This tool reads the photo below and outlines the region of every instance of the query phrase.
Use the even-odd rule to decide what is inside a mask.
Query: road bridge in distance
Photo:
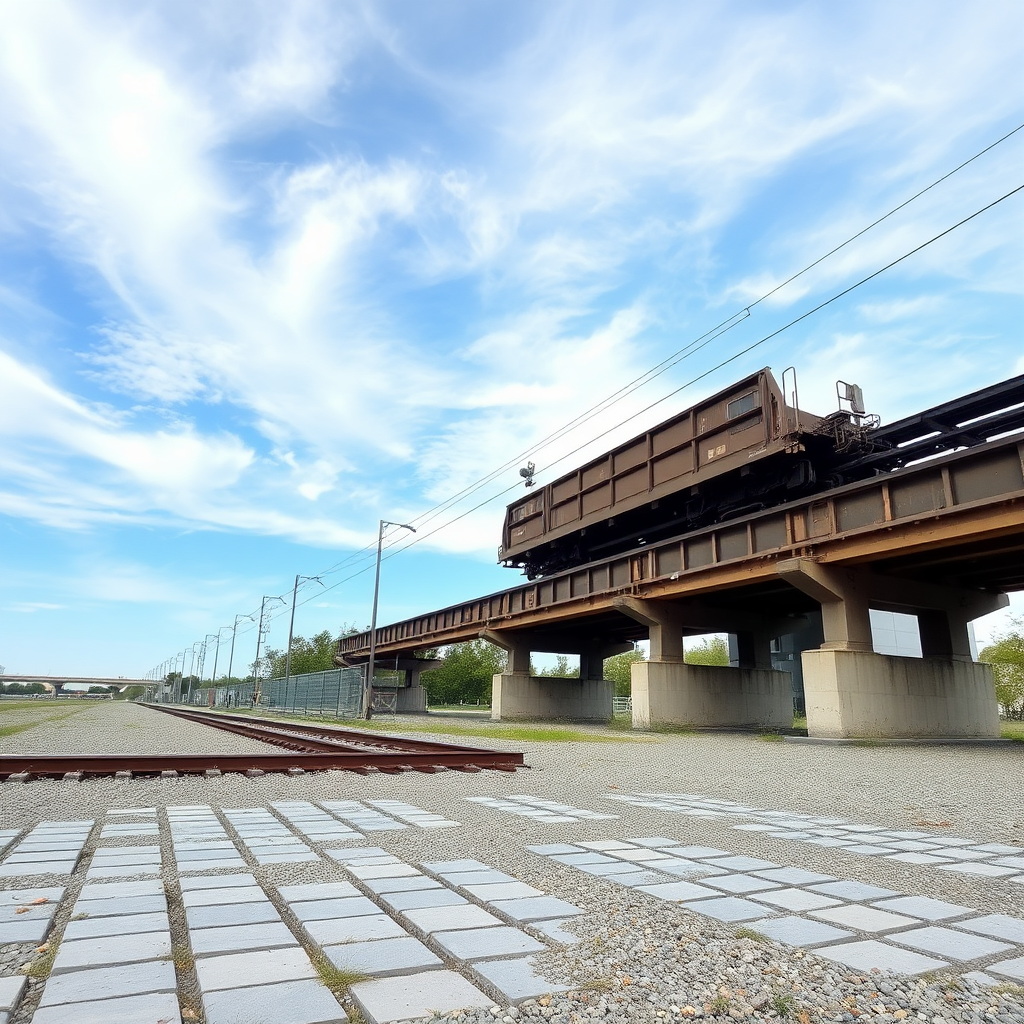
[[[998,738],[999,726],[991,669],[972,660],[967,624],[1008,604],[1006,592],[1024,589],[1024,439],[1018,430],[1013,435],[629,551],[483,597],[377,628],[376,653],[379,663],[411,666],[414,677],[423,666],[415,655],[427,648],[483,637],[509,651],[506,672],[494,678],[492,718],[552,717],[602,721],[611,718],[612,683],[602,678],[604,659],[649,638],[650,660],[632,667],[633,727],[675,724],[709,727],[786,728],[792,724],[791,675],[772,669],[772,641],[820,624],[822,643],[801,654],[809,733],[813,737]],[[909,612],[918,618],[923,658],[892,657],[873,652],[869,609]],[[725,631],[738,637],[739,667],[684,665],[683,636]],[[532,651],[581,655],[579,679],[531,677]],[[357,665],[369,657],[368,631],[341,638],[336,660]]]
[[[45,675],[15,674],[7,673],[0,676],[0,685],[5,685],[9,683],[40,683],[56,696],[61,693],[67,684],[79,684],[93,686],[112,686],[122,690],[131,686],[143,686],[149,688],[159,687],[160,682],[149,679],[132,679],[124,678],[57,676]]]

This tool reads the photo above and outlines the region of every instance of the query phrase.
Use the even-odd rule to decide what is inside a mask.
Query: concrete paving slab
[[[878,901],[871,903],[875,908],[909,915],[929,921],[950,919],[974,913],[972,908],[922,896],[902,896]]]
[[[709,899],[682,904],[688,909],[700,914],[725,922],[747,921],[763,917],[765,909],[763,905],[735,897],[722,897],[714,899]]]
[[[700,860],[709,858],[727,857],[731,855],[726,851],[715,848],[691,845],[692,846],[679,846],[670,848],[671,855],[677,857]]]
[[[474,859],[461,859],[460,860],[433,862],[421,862],[421,867],[443,877],[449,874],[470,872],[490,869],[489,865],[485,864]]]
[[[752,895],[752,899],[781,909],[799,912],[821,909],[826,907],[839,905],[839,900],[816,893],[808,892],[798,888],[786,888]]]
[[[127,865],[118,867],[90,867],[86,875],[86,879],[119,878],[130,878],[156,876],[160,874],[159,865]]]
[[[500,920],[479,907],[468,904],[464,906],[455,906],[415,909],[405,912],[404,917],[412,924],[428,934],[459,929],[482,929],[503,924]]]
[[[187,924],[190,929],[213,928],[237,925],[255,924],[281,920],[278,911],[270,901],[247,903],[232,905],[214,905],[189,908],[185,911]]]
[[[855,904],[811,912],[813,917],[864,932],[884,932],[920,923],[919,919],[893,913]]]
[[[320,945],[330,945],[402,937],[407,934],[400,924],[378,910],[376,914],[357,917],[310,921],[304,922],[304,927],[308,934]]]
[[[940,866],[938,869],[983,877],[1003,877],[1015,873],[1015,869],[992,864],[967,862],[967,863],[948,864]]]
[[[847,851],[867,856],[873,856],[885,854],[891,854],[892,852],[889,848],[871,844],[861,843],[857,843],[844,847]]]
[[[1024,944],[1024,920],[1001,914],[994,914],[957,922],[956,927],[1000,939]]]
[[[546,919],[566,918],[580,915],[584,913],[579,907],[559,898],[541,895],[540,896],[506,900],[498,900],[488,903],[491,908],[517,921],[528,922]]]
[[[281,921],[230,926],[223,926],[190,930],[189,940],[193,954],[197,957],[247,950],[274,949],[297,945],[296,940],[286,925]]]
[[[99,850],[92,856],[91,866],[114,866],[138,864],[160,864],[160,850],[151,851],[141,848],[139,852],[123,852],[125,848],[119,846],[116,853]]]
[[[548,980],[536,971],[531,957],[506,960],[484,961],[473,964],[473,969],[481,978],[499,991],[509,1003],[516,1004],[526,999],[531,999],[547,994],[568,991],[568,987]]]
[[[175,993],[177,986],[174,964],[168,960],[133,964],[128,971],[122,965],[76,971],[51,976],[46,982],[40,1005],[47,1006],[90,1001],[159,992]]]
[[[806,870],[801,868],[792,867],[776,868],[778,867],[765,870],[759,869],[753,872],[758,877],[791,886],[798,885],[807,885],[834,882],[836,877]]]
[[[878,970],[913,975],[948,967],[948,962],[872,939],[815,948],[815,954],[852,967],[859,971]]]
[[[919,853],[900,853],[890,855],[885,858],[891,860],[918,865],[927,865],[950,864],[950,858],[931,854]]]
[[[504,900],[543,896],[543,891],[521,882],[513,882],[463,886],[464,890],[469,893],[475,898],[484,902],[491,902],[495,900]]]
[[[41,943],[49,932],[52,925],[52,916],[35,920],[17,921],[8,921],[0,923],[0,945],[11,943]]]
[[[112,915],[93,918],[75,919],[81,912],[76,904],[76,913],[64,930],[62,941],[72,941],[77,939],[94,938],[112,935],[162,931],[169,931],[169,922],[166,912],[128,915]]]
[[[27,982],[27,977],[23,975],[18,975],[11,977],[0,977],[0,1012],[9,1013],[15,1009],[21,997]]]
[[[493,928],[475,928],[464,930],[438,932],[433,936],[436,942],[454,957],[468,961],[484,960],[499,957],[540,952],[545,948],[542,944],[524,932],[512,927],[501,926]]]
[[[610,880],[627,887],[634,888],[647,885],[662,884],[664,881],[665,876],[652,871],[641,871],[611,876]]]
[[[684,878],[703,878],[724,875],[729,873],[726,868],[714,867],[707,863],[679,858],[673,858],[646,865],[652,870]]]
[[[297,945],[291,948],[235,953],[201,958],[196,961],[196,971],[202,993],[227,989],[245,988],[284,981],[316,977],[316,972],[306,953]]]
[[[531,852],[544,856],[551,856],[565,854],[569,854],[581,852],[580,847],[561,843],[554,844],[544,844],[527,846],[526,849]]]
[[[1024,982],[1024,957],[1020,957],[992,964],[987,967],[986,971],[1016,980],[1020,982]]]
[[[373,892],[379,894],[395,892],[443,888],[442,884],[436,880],[425,875],[416,875],[398,878],[372,879],[364,881],[365,886]]]
[[[383,901],[394,911],[402,912],[408,910],[450,906],[466,905],[468,901],[450,889],[413,890],[408,892],[390,893],[382,895]]]
[[[556,862],[570,866],[599,865],[615,864],[620,862],[604,853],[596,852],[573,852],[573,853],[553,855],[549,858]]]
[[[601,863],[576,865],[577,869],[586,873],[599,877],[608,877],[615,881],[617,875],[635,874],[637,869],[635,864],[626,862],[609,860]]]
[[[290,903],[289,908],[300,921],[339,919],[380,914],[380,909],[370,900],[363,896],[356,896],[339,899],[330,899]]]
[[[0,877],[7,878],[16,878],[43,875],[69,875],[74,871],[75,861],[46,862],[33,862],[29,863],[11,862],[10,857],[7,862],[0,864]]]
[[[436,1012],[443,1013],[461,1009],[490,1007],[491,999],[459,975],[449,971],[434,971],[419,975],[412,975],[399,979],[390,978],[357,983],[349,991],[368,1024],[378,1024],[430,1016]]]
[[[339,899],[357,896],[361,895],[360,890],[347,882],[331,882],[329,883],[312,883],[282,886],[278,887],[278,891],[287,902],[307,902],[317,900]]]
[[[171,957],[171,943],[169,931],[129,934],[61,942],[50,972],[55,975],[82,968],[134,963]]]
[[[130,897],[135,896],[163,895],[163,883],[156,879],[131,882],[109,883],[86,883],[81,890],[80,900],[92,900]]]
[[[324,953],[338,969],[368,974],[378,977],[386,977],[414,973],[444,966],[442,960],[417,939],[411,936],[324,947]]]
[[[264,854],[254,853],[255,858],[259,864],[272,864],[291,863],[312,862],[321,860],[319,855],[312,851],[302,853],[278,853]]]
[[[204,861],[184,861],[180,860],[176,861],[179,872],[189,874],[218,870],[244,868],[248,866],[245,861],[239,858]]]
[[[854,933],[819,922],[796,916],[787,916],[779,918],[767,918],[749,921],[747,927],[776,941],[798,947],[811,947],[854,937]]]
[[[267,898],[261,887],[255,886],[241,886],[222,888],[214,888],[200,889],[183,892],[182,897],[185,907],[205,906],[221,904],[234,904],[250,902],[262,902]]]
[[[808,887],[813,891],[844,900],[859,901],[865,901],[898,896],[895,891],[857,881],[847,880],[841,880],[817,884],[813,884]]]
[[[899,933],[889,937],[890,941],[929,953],[933,953],[951,960],[965,961],[1007,952],[1013,949],[1011,945],[975,935],[966,935],[962,932],[940,926],[930,926]]]
[[[500,871],[491,869],[486,871],[447,874],[442,876],[450,886],[462,887],[470,885],[492,884],[517,881],[513,877]]]
[[[417,868],[402,863],[394,864],[359,866],[352,864],[347,865],[347,870],[357,878],[362,879],[370,879],[404,877],[408,877],[421,874]]]
[[[712,876],[707,881],[707,885],[717,889],[736,894],[746,894],[756,892],[762,892],[779,888],[779,883],[745,874],[725,874],[717,876]]]
[[[252,1024],[256,1020],[270,1024],[342,1024],[349,1019],[330,991],[317,981],[299,980],[249,988],[210,992],[203,996],[205,1024]]]
[[[573,945],[580,941],[579,937],[565,927],[572,919],[540,920],[531,924],[532,928],[540,932],[557,943],[568,945]]]
[[[730,856],[722,858],[709,858],[705,862],[715,867],[720,867],[730,871],[747,872],[779,868],[776,864],[759,858],[740,856]]]
[[[74,907],[75,914],[83,914],[92,919],[110,916],[125,916],[166,912],[167,906],[165,895],[127,897],[123,899],[78,900]]]
[[[704,898],[713,898],[719,895],[715,890],[699,885],[683,881],[674,881],[637,886],[638,890],[645,892],[664,900],[679,902]]]
[[[158,1021],[162,1024],[181,1024],[177,995],[172,993],[154,993],[70,1004],[47,1006],[38,1008],[32,1019],[33,1024],[138,1024],[143,1021]]]

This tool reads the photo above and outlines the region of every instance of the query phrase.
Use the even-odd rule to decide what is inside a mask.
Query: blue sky
[[[297,633],[368,622],[373,575],[365,556],[380,517],[409,522],[499,467],[1023,121],[1024,10],[1018,2],[786,3],[252,3],[199,4],[4,2],[0,65],[0,662],[15,671],[139,674],[291,586],[294,574],[334,570],[300,591]],[[803,405],[831,410],[836,377],[861,383],[871,408],[888,420],[1024,370],[1021,297],[1024,202],[1017,195],[837,303],[624,425],[630,415],[1022,183],[1023,131],[770,298],[733,329],[584,426],[532,455],[546,478],[584,457],[566,454],[611,427],[593,452],[763,365],[798,365]],[[421,527],[418,544],[384,563],[382,622],[514,584],[519,577],[494,565],[502,514],[516,465]],[[268,643],[284,646],[288,618],[276,616]],[[240,627],[239,652],[256,644]]]

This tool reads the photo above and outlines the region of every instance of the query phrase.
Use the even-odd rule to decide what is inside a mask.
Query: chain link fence
[[[357,718],[361,715],[364,672],[362,668],[338,668],[330,670],[265,680],[260,685],[259,708],[346,719]],[[205,689],[196,695],[195,703],[208,704],[212,693],[214,707],[252,707],[256,684],[247,683]],[[375,674],[375,687],[382,686],[382,680]]]

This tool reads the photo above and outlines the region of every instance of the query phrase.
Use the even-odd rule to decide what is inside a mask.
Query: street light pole
[[[370,650],[363,699],[363,718],[369,720],[371,716],[372,688],[375,665],[376,645],[376,624],[378,605],[382,543],[386,526],[396,526],[416,533],[415,528],[410,525],[380,520],[376,558],[375,581],[370,630]]]
[[[205,666],[205,659],[208,652],[208,640],[212,637],[219,642],[219,631],[215,634],[207,634],[204,640],[203,647],[203,663]],[[200,684],[202,684],[203,679],[202,672],[200,674]],[[215,662],[216,660],[216,653],[215,655]]]
[[[272,597],[264,595],[262,601],[257,633],[257,639],[256,654],[253,673],[254,677],[253,706],[259,703],[261,695],[259,673],[259,664],[260,650],[264,626],[264,618],[267,601],[279,601],[283,604],[285,603],[282,598],[275,596]]]
[[[254,622],[254,617],[250,615],[236,615],[232,629],[232,638],[229,661],[229,666],[227,676],[230,681],[233,663],[233,657],[235,642],[237,627],[238,623],[244,618]]]
[[[290,679],[290,666],[297,593],[297,590],[300,580],[311,581],[315,581],[323,585],[319,577],[308,577],[296,575],[293,590],[293,596],[290,620],[288,642],[286,654],[285,699],[286,706]]]
[[[231,628],[226,626],[219,628],[216,635],[217,637],[217,643],[215,649],[215,656],[212,676],[211,681],[212,686],[216,687],[216,669],[219,656],[220,634],[224,629]]]

